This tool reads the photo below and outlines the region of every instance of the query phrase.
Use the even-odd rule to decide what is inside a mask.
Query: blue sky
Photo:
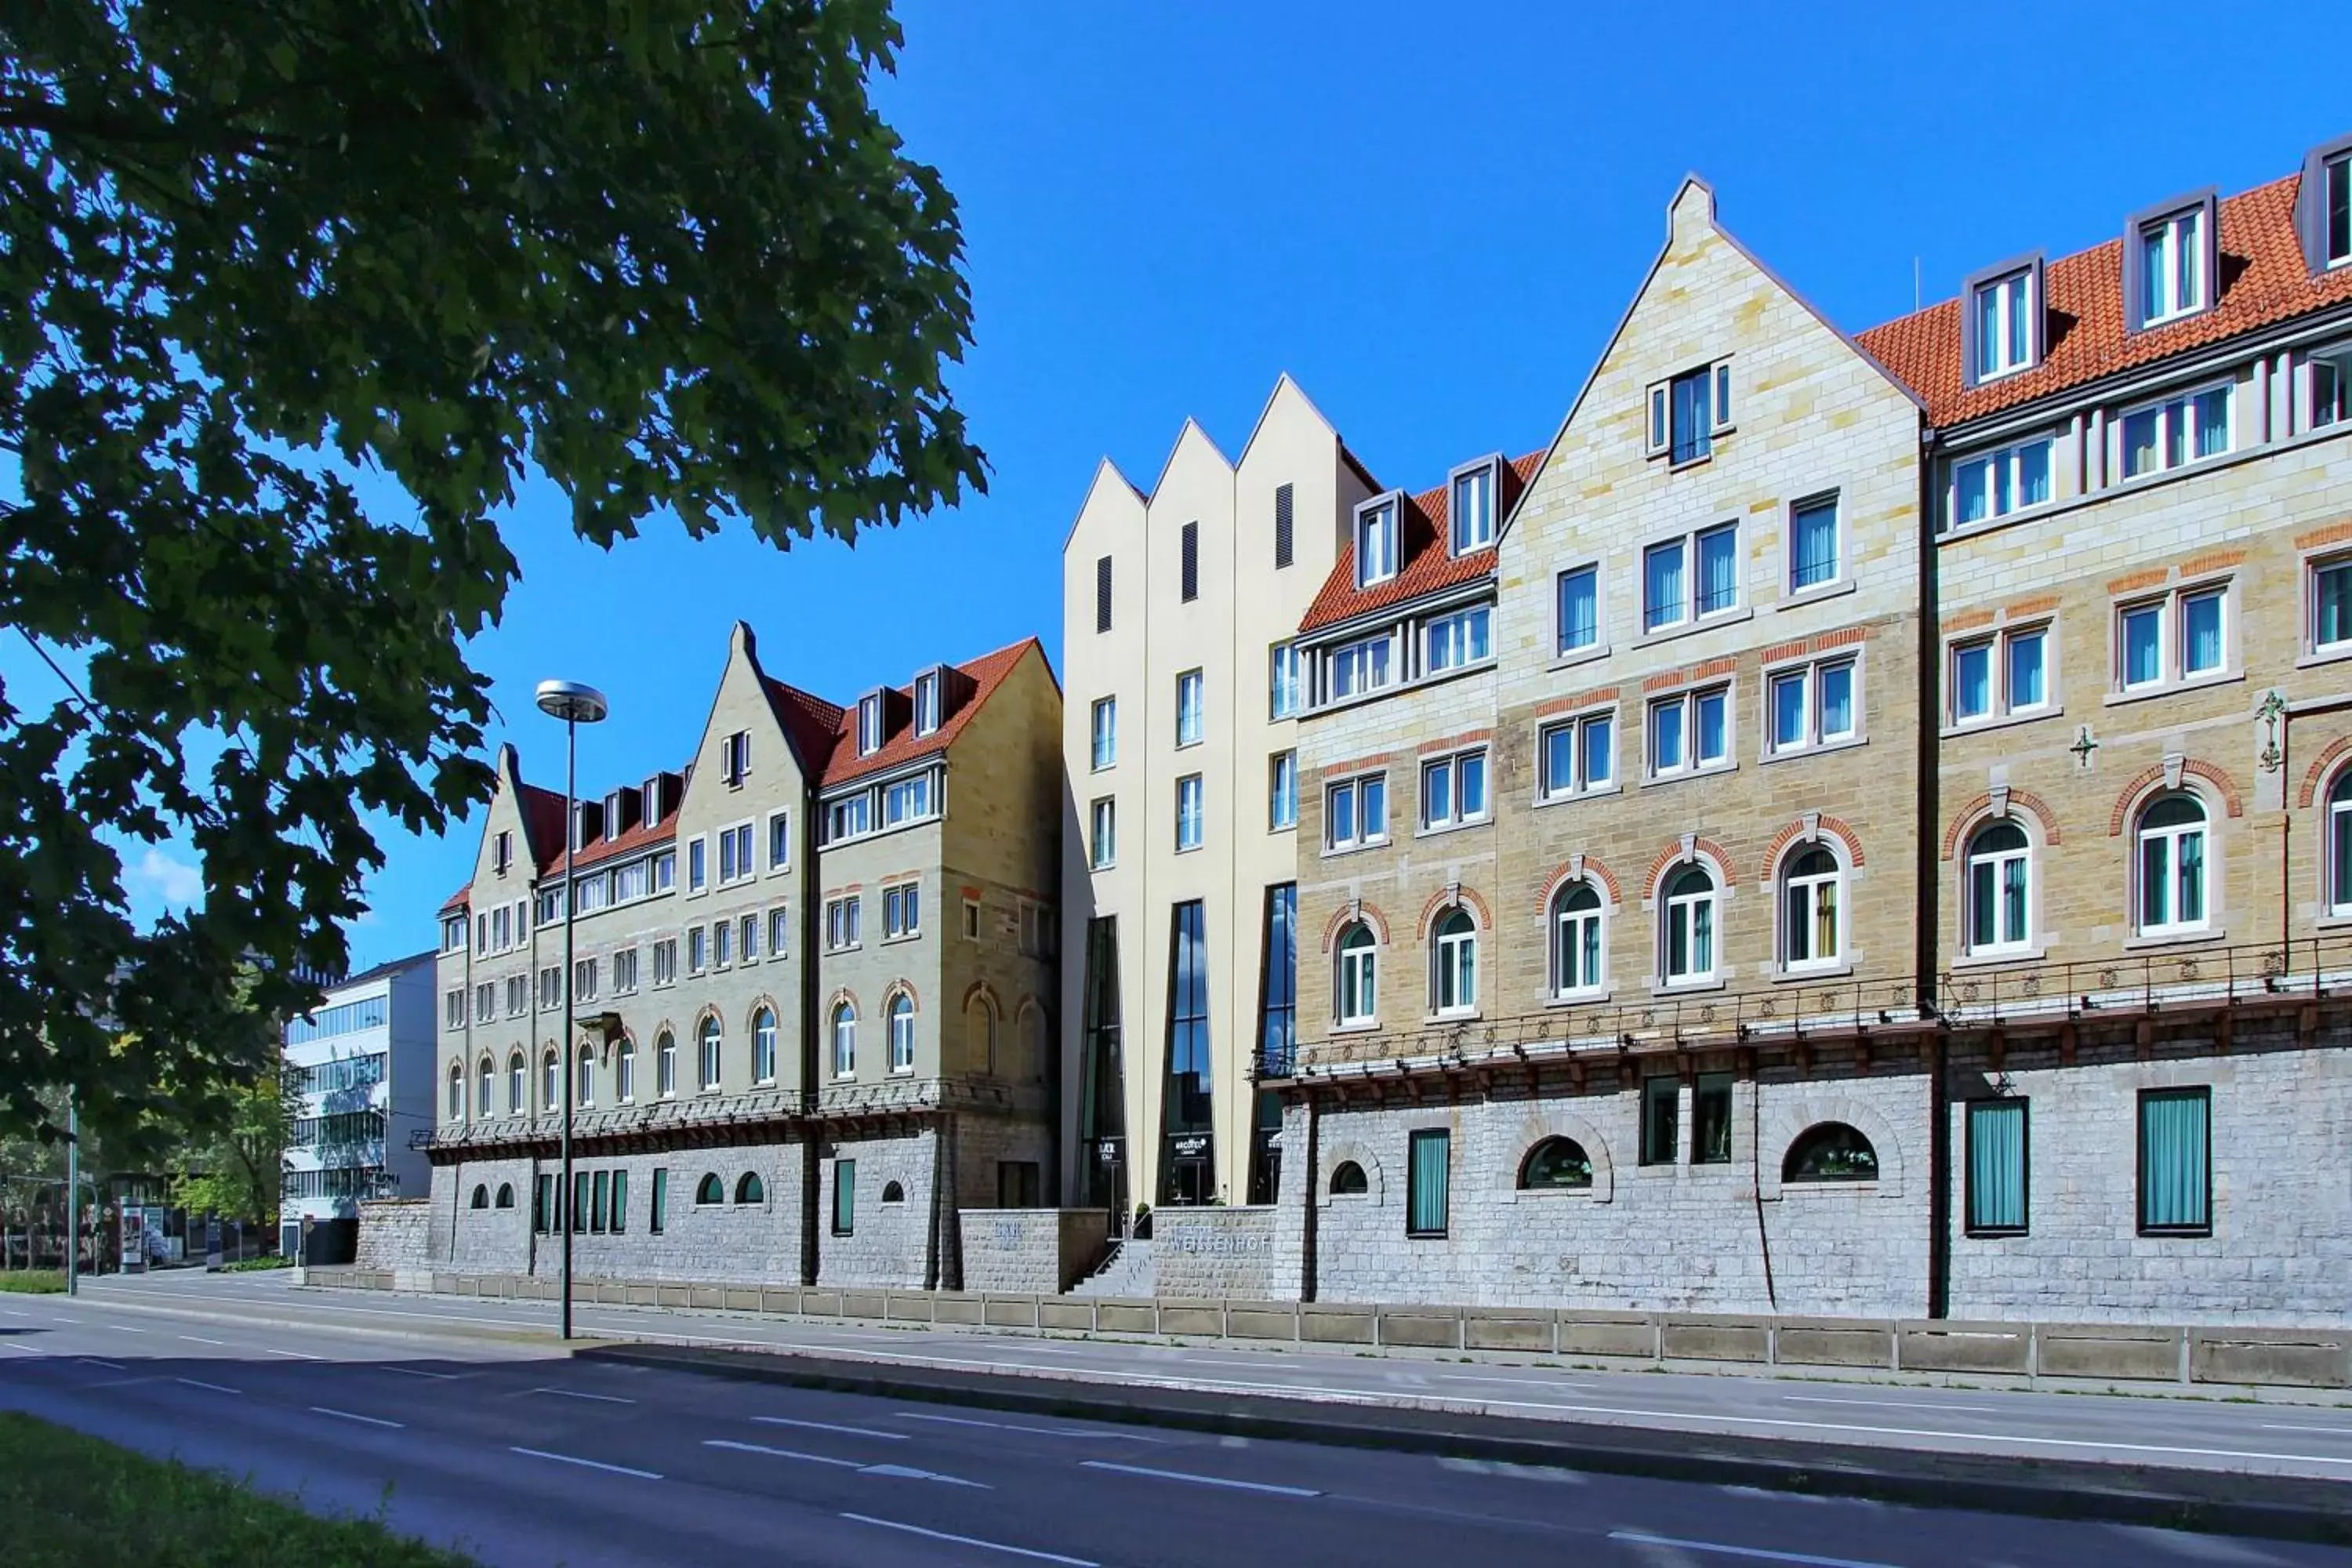
[[[902,70],[877,93],[913,154],[939,165],[962,205],[978,341],[955,385],[994,470],[989,497],[860,542],[775,552],[740,529],[698,544],[662,526],[608,554],[573,541],[548,486],[526,492],[508,532],[524,572],[502,622],[473,646],[530,778],[561,784],[561,731],[530,707],[533,682],[556,673],[598,684],[614,699],[614,720],[582,737],[583,788],[680,763],[695,745],[733,619],[751,622],[771,671],[835,698],[1039,633],[1059,668],[1058,551],[1097,458],[1107,454],[1148,489],[1188,415],[1234,452],[1280,372],[1291,372],[1384,481],[1421,487],[1465,457],[1548,441],[1662,239],[1664,205],[1685,170],[1716,186],[1722,221],[1837,322],[1855,331],[1911,309],[1916,261],[1925,300],[1948,296],[1969,268],[2038,246],[2056,256],[2110,237],[2137,206],[2209,183],[2228,193],[2293,171],[2307,145],[2352,128],[2352,102],[2320,62],[2352,57],[2352,7],[2304,7],[2287,54],[2282,26],[2251,27],[2208,4],[1797,7],[1351,4],[1046,4],[1042,0],[902,0]],[[457,823],[438,841],[393,833],[352,953],[356,965],[430,945],[437,904],[469,874],[478,824]],[[0,648],[0,672],[27,702],[47,691],[19,642]],[[142,910],[186,890],[169,860],[130,877]]]

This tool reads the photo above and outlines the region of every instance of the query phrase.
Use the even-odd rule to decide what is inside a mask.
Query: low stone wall
[[[1103,1209],[965,1209],[959,1211],[964,1287],[973,1292],[1056,1294],[1067,1289],[1099,1259],[1107,1241],[1108,1216]]]
[[[418,1273],[429,1269],[431,1205],[424,1198],[371,1200],[361,1203],[356,1251],[352,1267],[360,1270]]]
[[[1153,1266],[1159,1295],[1169,1300],[1296,1299],[1299,1289],[1295,1268],[1285,1279],[1278,1250],[1279,1210],[1271,1206],[1247,1207],[1163,1207],[1153,1214]]]

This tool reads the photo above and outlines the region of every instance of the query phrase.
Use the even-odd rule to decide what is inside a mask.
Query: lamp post
[[[538,684],[535,700],[541,710],[566,723],[567,747],[563,869],[564,908],[560,1073],[562,1084],[561,1135],[561,1176],[556,1203],[561,1230],[561,1334],[565,1341],[572,1338],[572,1240],[576,1218],[573,1201],[572,1127],[576,1064],[573,1058],[574,997],[572,978],[574,934],[573,859],[578,836],[576,819],[576,734],[579,724],[601,722],[610,711],[605,695],[586,684],[551,679]]]

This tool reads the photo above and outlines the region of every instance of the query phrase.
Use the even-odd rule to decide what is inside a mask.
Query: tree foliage
[[[519,574],[494,519],[533,468],[561,488],[578,534],[608,547],[666,511],[698,536],[733,519],[776,544],[898,521],[985,482],[943,376],[970,337],[957,212],[935,171],[908,159],[867,95],[899,41],[885,0],[55,0],[0,6],[0,463],[17,467],[16,495],[0,489],[0,616],[87,689],[48,707],[0,694],[0,1127],[43,1118],[37,1086],[76,1081],[89,1122],[131,1128],[146,1113],[213,1120],[264,1059],[229,1021],[247,1002],[278,1015],[316,1000],[297,969],[339,970],[364,875],[382,862],[365,812],[428,833],[488,795],[486,683],[463,653]],[[202,910],[142,931],[129,919],[119,847],[178,835],[202,854]],[[414,509],[372,516],[351,482],[365,472],[394,480]],[[241,1000],[234,975],[243,961],[262,966],[257,993]]]
[[[194,1215],[215,1214],[225,1218],[268,1224],[278,1218],[288,1149],[294,1143],[299,1097],[289,1090],[282,1072],[264,1074],[231,1092],[228,1120],[216,1131],[191,1142],[180,1157],[185,1169],[172,1181],[172,1202]]]

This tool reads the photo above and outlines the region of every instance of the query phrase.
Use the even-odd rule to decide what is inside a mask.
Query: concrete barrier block
[[[2184,1331],[2178,1328],[2059,1324],[2036,1326],[2037,1372],[2045,1376],[2118,1380],[2178,1381],[2180,1375]]]
[[[1091,1332],[1095,1327],[1094,1302],[1085,1298],[1041,1298],[1038,1302],[1038,1326],[1042,1329],[1067,1331]]]
[[[722,1293],[727,1310],[756,1312],[761,1310],[761,1292],[757,1289],[728,1288]]]
[[[1894,1364],[1894,1326],[1892,1322],[1855,1321],[1789,1322],[1777,1327],[1774,1361],[1783,1364],[1832,1366],[1891,1370]]]
[[[1903,1371],[2023,1375],[2032,1372],[2032,1330],[2030,1325],[1951,1321],[1915,1321],[1897,1325],[1897,1362]]]
[[[895,1323],[900,1322],[929,1324],[933,1321],[933,1302],[930,1295],[924,1292],[894,1292],[887,1293],[886,1303],[886,1321]]]
[[[1371,1309],[1338,1307],[1309,1304],[1301,1306],[1298,1321],[1300,1340],[1309,1342],[1370,1346],[1378,1342],[1376,1314]]]
[[[981,1295],[941,1292],[935,1295],[932,1301],[933,1321],[936,1324],[957,1326],[980,1326],[984,1321],[984,1300]]]
[[[836,1318],[842,1315],[842,1295],[837,1291],[803,1290],[801,1300],[801,1315],[807,1317]]]
[[[663,1286],[659,1288],[659,1305],[667,1308],[685,1308],[691,1304],[691,1292],[688,1287],[682,1286]]]
[[[1647,1314],[1564,1311],[1557,1314],[1558,1350],[1561,1355],[1599,1356],[1654,1361],[1658,1355],[1656,1321]]]
[[[1382,1346],[1410,1348],[1462,1349],[1463,1321],[1457,1313],[1439,1314],[1429,1310],[1383,1310],[1379,1313],[1379,1342]]]
[[[1554,1349],[1555,1316],[1549,1310],[1479,1308],[1465,1310],[1463,1315],[1463,1342],[1466,1349],[1549,1354]]]
[[[1661,1323],[1662,1353],[1667,1360],[1695,1360],[1764,1363],[1769,1361],[1772,1326],[1769,1320],[1723,1317],[1669,1317]]]
[[[984,1299],[983,1323],[992,1327],[1033,1329],[1037,1327],[1037,1300],[1034,1296],[991,1294]]]
[[[762,1286],[760,1292],[762,1312],[773,1315],[797,1315],[801,1312],[803,1292],[798,1286]]]
[[[1298,1316],[1297,1308],[1278,1303],[1227,1303],[1225,1314],[1227,1336],[1235,1339],[1289,1342],[1298,1338]]]
[[[1221,1303],[1194,1300],[1161,1300],[1159,1310],[1159,1331],[1161,1334],[1222,1337],[1224,1331],[1223,1310]]]
[[[2352,1335],[2330,1331],[2192,1330],[2189,1362],[2191,1381],[2200,1383],[2339,1389],[2352,1383]]]
[[[703,1310],[719,1310],[723,1308],[724,1297],[723,1290],[715,1286],[695,1285],[690,1288],[690,1303],[693,1308]]]
[[[1095,1300],[1096,1323],[1097,1331],[1150,1334],[1159,1331],[1157,1308],[1153,1302],[1104,1298]]]
[[[658,1288],[644,1285],[630,1285],[624,1289],[624,1304],[634,1306],[654,1306],[658,1304]]]
[[[881,1321],[886,1317],[886,1293],[878,1290],[844,1290],[839,1296],[839,1313],[841,1317]]]

